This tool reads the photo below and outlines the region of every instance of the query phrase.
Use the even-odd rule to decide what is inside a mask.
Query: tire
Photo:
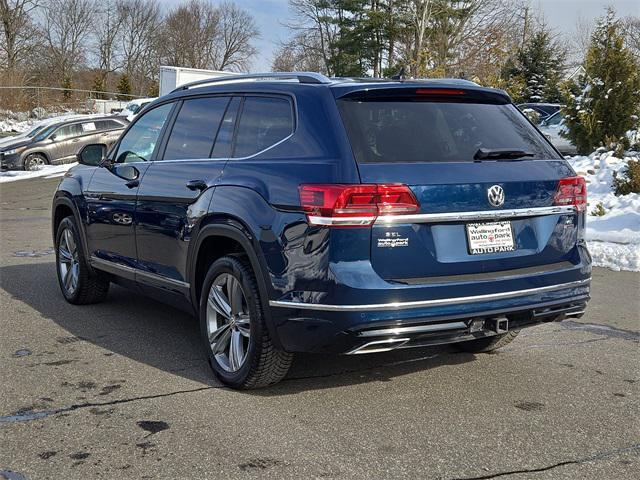
[[[455,343],[454,345],[458,350],[471,353],[489,353],[494,351],[509,344],[517,337],[519,330],[513,330],[503,334],[463,342]]]
[[[199,307],[199,318],[202,338],[210,365],[218,379],[227,386],[238,389],[252,389],[264,387],[278,382],[288,373],[294,355],[275,348],[265,323],[258,286],[253,270],[245,257],[225,256],[212,263],[204,280]],[[215,331],[216,341],[210,340]]]
[[[69,216],[60,221],[56,234],[56,267],[58,282],[64,298],[70,303],[77,305],[82,305],[98,303],[104,300],[108,293],[110,282],[103,275],[92,272],[87,262],[78,230],[73,217]]]
[[[34,153],[27,155],[23,162],[23,169],[26,171],[35,171],[39,169],[48,164],[46,157],[45,158],[43,154]]]

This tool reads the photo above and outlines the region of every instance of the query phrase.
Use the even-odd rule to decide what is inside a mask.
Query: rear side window
[[[123,125],[113,120],[100,120],[95,122],[96,128],[101,131],[114,129],[123,128]]]
[[[55,132],[55,141],[61,141],[70,138],[78,136],[83,132],[79,124],[73,124],[62,127]]]
[[[229,99],[228,97],[210,97],[185,100],[177,116],[169,137],[163,158],[165,160],[210,158],[216,136]]]
[[[472,162],[479,149],[497,149],[520,150],[532,153],[531,159],[558,158],[557,154],[514,106],[509,104],[459,103],[402,100],[376,101],[339,100],[338,105],[357,163],[452,162]]]
[[[233,157],[238,158],[250,156],[262,151],[270,147],[289,136],[293,131],[294,122],[291,103],[286,98],[266,97],[246,97],[237,130]]]

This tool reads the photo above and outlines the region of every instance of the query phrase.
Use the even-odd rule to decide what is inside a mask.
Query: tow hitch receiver
[[[497,334],[507,333],[508,329],[508,319],[505,317],[499,317],[495,318],[486,319],[484,323],[485,328],[494,332]]]

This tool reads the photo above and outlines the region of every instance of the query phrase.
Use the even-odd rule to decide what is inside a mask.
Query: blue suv
[[[188,310],[199,317],[202,338],[212,369],[222,382],[236,388],[255,388],[275,383],[285,376],[295,352],[324,352],[361,354],[452,342],[463,351],[488,352],[511,342],[523,327],[583,315],[589,296],[591,261],[584,239],[586,184],[503,92],[460,80],[389,81],[376,79],[333,79],[305,72],[249,75],[190,83],[146,106],[111,149],[99,144],[87,145],[79,155],[80,165],[67,172],[54,195],[52,223],[60,288],[66,300],[77,305],[103,301],[112,282]]]

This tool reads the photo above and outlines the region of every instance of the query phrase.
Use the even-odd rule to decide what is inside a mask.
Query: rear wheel
[[[92,272],[87,262],[77,228],[71,216],[63,219],[59,224],[56,235],[56,257],[57,275],[60,288],[66,300],[70,303],[80,305],[97,303],[102,301],[106,298],[110,283],[104,276]]]
[[[517,336],[519,332],[517,329],[503,334],[468,341],[456,343],[454,345],[457,349],[465,352],[476,353],[489,353],[507,345],[513,341]]]
[[[258,287],[254,274],[248,262],[242,257],[226,256],[217,260],[210,266],[204,282],[201,296],[199,313],[202,336],[210,364],[216,375],[223,383],[235,388],[245,389],[258,388],[277,383],[285,376],[291,364],[294,355],[275,349],[264,320]]]
[[[36,171],[41,169],[48,164],[47,159],[42,155],[37,153],[33,153],[28,155],[24,160],[23,167],[25,171]]]

